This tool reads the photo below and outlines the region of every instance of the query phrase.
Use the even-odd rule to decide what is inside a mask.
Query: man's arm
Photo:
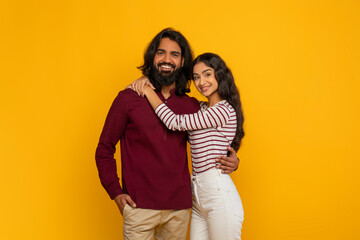
[[[236,170],[237,170],[239,164],[239,160],[234,149],[230,147],[228,147],[228,151],[230,152],[230,156],[229,157],[225,156],[219,156],[215,161],[221,164],[215,166],[217,167],[215,168],[222,169],[222,173],[227,174],[228,174]]]
[[[114,199],[119,208],[121,214],[126,203],[131,204],[134,208],[134,203],[131,199],[129,195],[125,194],[122,189],[119,182],[119,178],[117,174],[117,170],[116,161],[114,157],[116,149],[116,145],[119,141],[125,129],[126,125],[127,114],[126,107],[126,102],[123,93],[119,93],[119,94],[114,101],[110,109],[105,122],[96,151],[96,155],[95,157],[101,183],[109,195],[111,199]]]

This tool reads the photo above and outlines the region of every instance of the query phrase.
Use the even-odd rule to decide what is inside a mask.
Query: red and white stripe
[[[215,167],[216,164],[215,159],[220,155],[227,156],[227,148],[231,143],[235,136],[237,124],[236,117],[236,113],[232,106],[225,100],[223,100],[209,108],[207,102],[200,102],[201,109],[197,113],[191,114],[177,115],[168,108],[164,103],[158,106],[155,112],[169,130],[188,131],[189,141],[191,147],[191,151],[193,171],[195,174],[204,172]]]

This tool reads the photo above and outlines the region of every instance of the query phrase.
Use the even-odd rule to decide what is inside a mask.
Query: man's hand
[[[123,211],[126,204],[128,204],[132,207],[135,208],[136,206],[135,202],[131,199],[129,195],[125,194],[121,194],[114,198],[114,200],[118,207],[122,215],[123,213]]]
[[[239,163],[239,159],[237,158],[236,153],[234,149],[230,147],[227,148],[230,153],[230,155],[229,157],[225,156],[219,156],[216,160],[216,162],[221,163],[215,166],[217,167],[215,168],[222,169],[222,173],[228,174],[234,171],[238,168]]]

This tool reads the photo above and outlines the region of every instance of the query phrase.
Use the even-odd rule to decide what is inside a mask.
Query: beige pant
[[[124,240],[151,240],[155,237],[156,240],[185,240],[186,238],[189,216],[190,209],[178,210],[157,210],[147,209],[133,208],[129,205],[125,205],[123,212],[123,230]]]

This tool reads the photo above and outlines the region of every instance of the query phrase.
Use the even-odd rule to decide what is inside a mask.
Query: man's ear
[[[185,59],[184,57],[182,58],[181,67],[183,67]]]

